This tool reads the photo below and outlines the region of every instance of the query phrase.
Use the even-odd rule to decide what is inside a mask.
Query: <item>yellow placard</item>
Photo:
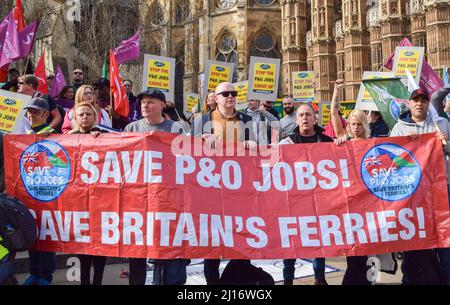
[[[167,61],[157,60],[151,59],[148,63],[148,77],[147,88],[154,88],[162,90],[164,92],[169,92],[170,88],[170,73],[171,63]]]
[[[299,102],[309,102],[314,101],[314,89],[313,84],[314,80],[314,76],[313,72],[309,71],[303,71],[299,72],[292,72],[293,92],[293,97],[294,101]]]
[[[261,93],[270,94],[274,93],[275,87],[275,82],[276,76],[275,71],[276,65],[268,63],[255,63],[254,67],[253,82],[253,87],[252,89],[254,93]]]
[[[213,64],[211,64],[210,67],[208,78],[208,91],[214,91],[219,84],[224,82],[228,82],[230,78],[231,70],[228,66]]]
[[[407,76],[406,71],[407,70],[409,70],[413,76],[414,77],[416,77],[418,68],[419,68],[420,59],[421,52],[417,50],[400,50],[398,54],[398,59],[396,69],[396,75],[399,76]]]
[[[199,97],[195,95],[191,95],[187,94],[186,97],[186,112],[191,113],[192,113],[192,109],[195,107],[197,107],[197,112],[200,112],[200,99]]]
[[[354,101],[344,101],[340,103],[340,111],[342,115],[343,118],[347,119],[351,111],[355,108],[356,102]],[[322,106],[322,113],[320,113],[322,119],[321,121],[323,127],[331,121],[330,107],[330,103],[324,103]]]
[[[0,96],[0,131],[10,133],[13,129],[16,121],[22,108],[23,102],[22,100],[9,98]]]
[[[237,93],[237,102],[238,104],[243,103],[247,103],[247,96],[248,86],[248,82],[244,82],[236,85],[235,86]]]

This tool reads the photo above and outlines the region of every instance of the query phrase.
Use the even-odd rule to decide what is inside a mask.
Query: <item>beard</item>
[[[294,112],[294,108],[292,107],[288,107],[284,108],[285,113],[288,115],[293,113]]]

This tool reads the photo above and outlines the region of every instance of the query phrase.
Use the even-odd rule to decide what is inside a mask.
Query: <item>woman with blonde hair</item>
[[[71,134],[90,134],[97,138],[102,133],[109,132],[96,127],[98,120],[96,106],[89,102],[82,102],[75,105],[73,109],[73,113],[75,124],[75,128],[70,131]],[[88,255],[80,255],[78,257],[80,261],[80,273],[81,285],[91,285],[91,266],[93,265],[94,268],[93,285],[101,285],[106,261],[106,256]]]
[[[370,138],[370,127],[366,116],[364,112],[360,110],[353,110],[350,114],[347,121],[347,129],[343,128],[341,119],[339,113],[339,104],[337,100],[339,91],[345,87],[344,80],[338,79],[335,84],[331,107],[331,122],[336,135],[335,144],[340,145],[348,141],[362,140]],[[367,275],[368,268],[367,263],[367,256],[346,256],[347,264],[347,268],[343,280],[342,285],[370,285]]]
[[[367,119],[366,115],[363,111],[359,110],[352,110],[349,116],[347,121],[348,123],[346,129],[344,129],[339,113],[339,104],[337,98],[339,91],[345,87],[344,80],[338,79],[335,84],[333,96],[331,105],[330,109],[331,115],[331,120],[332,126],[336,135],[336,143],[341,144],[346,141],[351,140],[357,140],[366,139],[370,138],[370,130],[369,123]]]
[[[107,112],[98,105],[96,101],[95,92],[92,86],[88,85],[82,85],[77,91],[75,95],[75,99],[74,103],[76,108],[77,105],[85,102],[90,103],[94,106],[96,110],[99,115],[96,122],[101,125],[111,128],[112,124],[109,116]],[[62,128],[62,133],[66,134],[75,127],[75,122],[73,113],[73,109],[69,111],[65,114],[64,122]]]

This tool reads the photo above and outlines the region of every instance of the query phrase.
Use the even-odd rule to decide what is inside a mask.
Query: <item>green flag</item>
[[[106,58],[103,64],[102,71],[102,76],[100,77],[104,78],[108,78],[108,66],[109,66]]]
[[[407,89],[398,77],[394,78],[362,80],[364,85],[372,97],[380,112],[384,120],[391,130],[396,123],[401,114],[408,110],[409,98],[410,95]]]

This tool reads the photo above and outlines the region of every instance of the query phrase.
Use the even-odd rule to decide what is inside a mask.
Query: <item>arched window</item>
[[[164,11],[159,2],[155,0],[151,4],[149,8],[148,13],[146,17],[146,20],[154,27],[158,27],[164,24]]]
[[[174,14],[175,20],[175,24],[180,24],[186,21],[187,18],[188,20],[189,14],[189,0],[180,0],[176,2],[175,7],[175,16]]]
[[[221,61],[235,64],[233,78],[233,82],[236,82],[238,79],[237,68],[238,58],[238,54],[236,50],[237,48],[237,42],[235,37],[229,30],[224,30],[220,36],[217,43],[216,55],[215,59],[218,61]]]
[[[281,58],[277,41],[271,33],[265,30],[264,30],[259,33],[251,43],[250,50],[250,56],[268,57],[273,58]]]

